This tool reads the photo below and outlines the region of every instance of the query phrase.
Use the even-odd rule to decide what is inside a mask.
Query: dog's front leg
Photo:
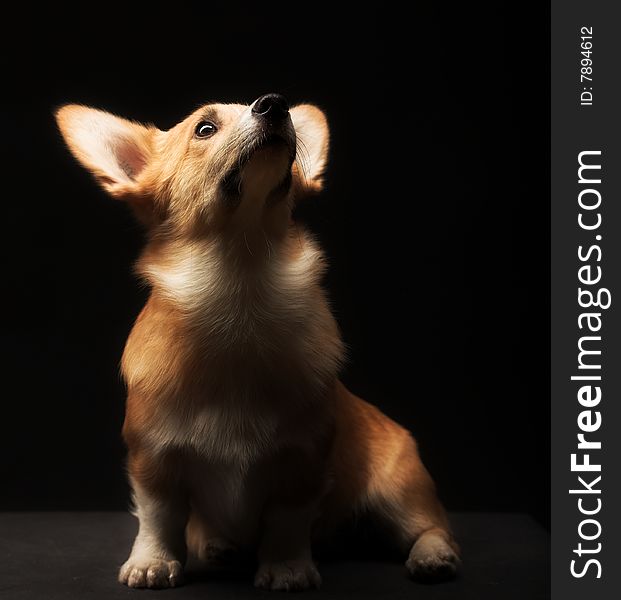
[[[188,516],[187,505],[178,497],[161,492],[156,494],[147,490],[132,479],[137,516],[139,520],[139,530],[129,558],[121,568],[119,574],[119,581],[133,588],[158,588],[175,587],[181,583],[183,567],[186,555],[185,528]]]
[[[311,557],[311,525],[316,515],[317,507],[314,501],[311,505],[299,506],[273,505],[266,510],[263,523],[264,528],[258,552],[259,566],[255,578],[255,586],[265,589],[283,591],[298,591],[320,586],[321,578]]]

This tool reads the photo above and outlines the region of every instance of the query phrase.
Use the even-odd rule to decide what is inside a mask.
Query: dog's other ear
[[[56,119],[62,135],[70,150],[80,163],[92,172],[103,188],[115,198],[127,199],[139,194],[138,178],[151,158],[153,134],[157,130],[153,127],[147,127],[115,116],[109,113],[80,105],[65,105],[56,112]]]
[[[312,105],[299,105],[292,108],[290,112],[297,138],[297,154],[296,161],[300,182],[303,188],[308,191],[320,191],[323,186],[323,175],[327,162],[329,146],[329,130],[326,117],[320,109]]]

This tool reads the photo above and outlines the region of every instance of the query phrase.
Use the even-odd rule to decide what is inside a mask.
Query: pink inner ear
[[[131,140],[125,139],[120,139],[115,142],[114,152],[119,166],[130,179],[134,179],[143,169],[147,162],[145,157]]]

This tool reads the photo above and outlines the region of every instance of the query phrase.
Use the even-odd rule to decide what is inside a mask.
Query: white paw
[[[123,583],[132,588],[150,588],[154,589],[161,588],[176,587],[182,583],[182,575],[183,569],[181,563],[175,560],[169,561],[153,558],[135,559],[131,558],[121,567],[119,574],[119,582]]]
[[[268,563],[261,563],[255,576],[254,585],[259,588],[275,591],[300,591],[312,588],[319,588],[321,584],[321,578],[317,569],[313,562],[308,560],[296,560],[291,561]]]
[[[411,549],[409,557],[406,563],[406,567],[413,578],[421,580],[443,580],[452,579],[457,573],[460,562],[459,557],[453,548],[448,544],[444,538],[434,534],[423,534]]]

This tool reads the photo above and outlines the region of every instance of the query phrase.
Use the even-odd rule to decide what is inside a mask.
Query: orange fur
[[[129,393],[123,434],[129,449],[128,469],[141,527],[131,555],[119,578],[132,587],[165,587],[179,584],[187,545],[200,556],[208,556],[208,544],[256,548],[260,562],[255,584],[271,589],[302,589],[320,584],[310,553],[310,535],[324,535],[353,514],[371,513],[387,524],[399,546],[410,553],[407,565],[414,576],[453,571],[458,559],[447,520],[410,434],[375,408],[347,391],[337,378],[345,350],[320,283],[325,264],[316,243],[291,220],[292,205],[303,194],[320,191],[328,150],[328,128],[324,114],[314,106],[302,105],[278,117],[260,114],[250,106],[213,104],[201,108],[167,132],[142,126],[87,107],[67,106],[57,112],[58,125],[72,152],[111,195],[128,203],[148,230],[148,242],[137,264],[137,271],[150,286],[152,292],[127,341],[121,365]],[[198,130],[207,121],[208,140]]]

